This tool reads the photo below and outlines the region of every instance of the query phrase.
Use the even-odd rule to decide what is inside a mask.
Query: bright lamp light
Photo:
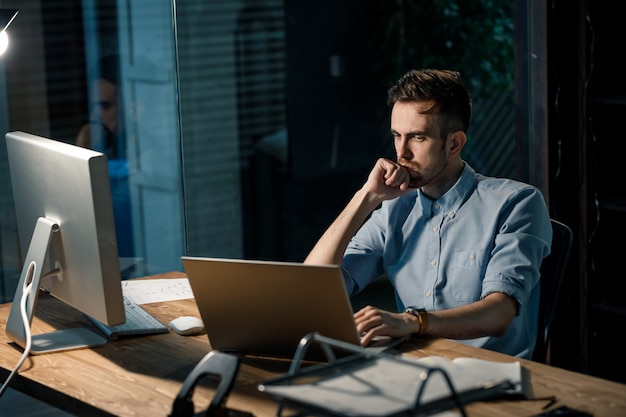
[[[18,9],[0,9],[0,56],[4,53],[8,47],[9,41],[8,36],[6,30],[18,13]]]
[[[0,32],[0,55],[1,55],[5,52],[8,47],[9,42],[8,35],[7,35],[5,30],[4,30]]]

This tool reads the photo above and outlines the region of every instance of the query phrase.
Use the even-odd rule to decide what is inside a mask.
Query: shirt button
[[[454,212],[456,211],[452,210],[448,212],[449,216],[452,216],[456,213]]]
[[[470,261],[471,260],[474,260],[475,258],[475,257],[473,254],[469,256]]]
[[[429,291],[427,291],[425,295],[427,296],[425,297],[431,297],[432,293]]]
[[[436,260],[432,260],[431,263],[432,266],[436,266],[437,262]]]
[[[439,229],[439,227],[437,226],[435,226],[432,228],[433,232],[437,232]]]
[[[440,207],[441,206],[437,203],[435,203],[434,206],[435,209],[439,209]]]

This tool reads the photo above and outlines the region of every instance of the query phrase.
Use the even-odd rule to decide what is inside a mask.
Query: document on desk
[[[463,404],[511,395],[524,398],[525,372],[520,362],[503,363],[471,358],[461,358],[453,361],[437,356],[418,359],[406,357],[401,358],[380,355],[346,364],[315,368],[311,371],[304,368],[300,374],[273,378],[260,385],[259,390],[292,407],[343,416],[394,416],[413,411],[419,397],[418,414],[441,413],[454,408],[458,405],[454,398],[450,385],[441,370],[446,371],[454,390]]]
[[[188,279],[185,277],[183,278],[161,279],[149,279],[133,280],[133,279],[122,281],[122,290],[124,295],[138,304],[142,304],[187,299],[194,298]]]

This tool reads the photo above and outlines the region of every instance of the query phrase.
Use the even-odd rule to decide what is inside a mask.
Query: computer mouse
[[[170,321],[169,324],[170,329],[177,333],[181,335],[188,336],[200,334],[204,331],[204,325],[202,320],[196,317],[192,316],[181,316]]]

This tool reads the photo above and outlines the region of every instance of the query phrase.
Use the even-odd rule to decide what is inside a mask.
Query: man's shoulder
[[[545,206],[545,200],[543,194],[536,186],[520,181],[506,178],[488,177],[483,177],[477,180],[475,191],[475,195],[482,200],[486,202],[490,201],[494,204],[502,205],[517,204],[525,202],[534,206],[541,207]]]
[[[531,184],[509,178],[499,177],[491,177],[480,174],[476,174],[477,184],[477,189],[485,191],[512,193],[516,193],[524,191],[528,191],[540,193],[539,189]]]

